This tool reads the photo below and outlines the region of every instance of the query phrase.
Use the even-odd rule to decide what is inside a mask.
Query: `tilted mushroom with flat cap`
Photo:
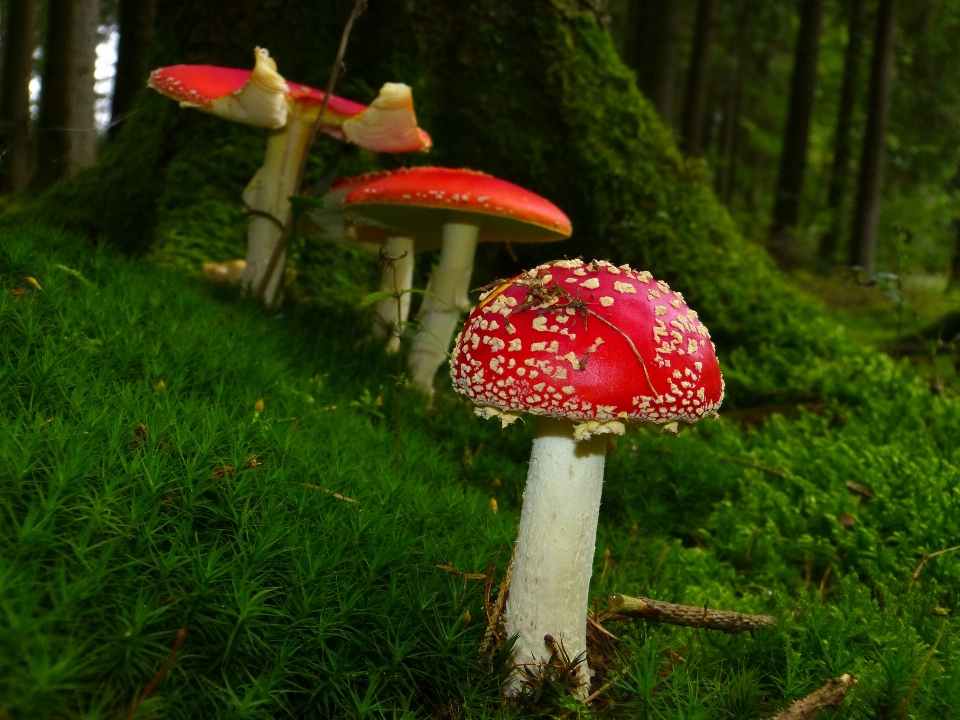
[[[723,397],[723,381],[709,333],[681,296],[646,272],[599,261],[564,260],[545,264],[500,284],[485,295],[469,317],[457,341],[449,364],[455,390],[475,402],[478,416],[499,419],[505,428],[523,413],[538,415],[505,614],[507,635],[521,633],[512,657],[519,669],[545,663],[552,653],[543,640],[547,634],[560,641],[571,659],[586,652],[586,616],[608,434],[622,434],[630,422],[652,422],[675,428],[678,422],[692,423],[716,414]],[[525,672],[517,670],[505,686],[506,695],[520,694]],[[580,698],[589,694],[589,672],[585,659],[581,666]]]
[[[286,81],[277,71],[276,64],[265,49],[256,48],[254,71],[203,65],[182,65],[159,68],[151,73],[148,86],[179,102],[184,107],[193,107],[226,119],[271,130],[264,162],[242,195],[245,203],[257,213],[251,220],[248,232],[248,251],[244,286],[256,292],[264,286],[264,302],[271,307],[279,302],[285,257],[280,258],[267,279],[270,262],[290,212],[289,198],[294,192],[301,160],[308,147],[313,126],[326,94],[308,86]],[[407,152],[430,149],[430,136],[417,126],[410,87],[397,83],[386,83],[370,107],[335,96],[330,97],[320,125],[321,132],[378,152]]]
[[[409,357],[411,382],[426,392],[431,391],[436,372],[443,363],[457,324],[458,313],[469,310],[468,292],[477,242],[553,242],[571,236],[572,226],[566,215],[550,201],[517,185],[477,171],[434,167],[418,167],[397,171],[354,190],[343,199],[344,213],[360,222],[378,224],[402,235],[415,238],[418,250],[441,249],[440,259],[418,315],[421,328],[414,340]]]

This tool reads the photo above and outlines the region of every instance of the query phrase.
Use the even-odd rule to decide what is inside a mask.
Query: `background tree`
[[[630,0],[630,25],[632,30],[628,62],[637,73],[637,83],[643,94],[651,100],[662,118],[669,124],[673,119],[675,86],[678,69],[679,39],[682,16],[682,3],[678,0]]]
[[[7,16],[4,29],[2,83],[0,87],[0,150],[2,154],[0,164],[0,192],[11,192],[24,187],[29,179],[29,141],[30,109],[29,86],[33,69],[34,42],[38,10],[37,0],[9,0],[6,9]]]
[[[862,266],[870,277],[874,274],[876,267],[877,241],[886,141],[886,134],[897,27],[897,0],[880,0],[878,11],[867,107],[867,121],[861,157],[857,200],[850,246],[852,265]]]
[[[847,188],[852,152],[852,126],[859,87],[861,58],[865,27],[865,0],[849,0],[847,31],[848,37],[844,59],[843,74],[834,140],[833,157],[827,201],[827,208],[830,215],[828,230],[821,236],[818,252],[821,261],[833,262],[842,228],[842,207]]]
[[[97,0],[49,0],[37,137],[38,150],[35,183],[40,187],[47,187],[91,165],[96,160],[97,132],[94,120],[94,73],[98,38],[99,6]]]
[[[685,151],[692,155],[701,154],[709,87],[710,63],[717,6],[717,0],[698,0],[694,34],[690,56],[681,126],[682,143]]]
[[[118,23],[119,39],[109,133],[112,138],[116,136],[126,116],[130,111],[138,94],[144,87],[149,70],[150,41],[152,36],[156,0],[118,0]]]
[[[780,265],[789,265],[795,260],[796,251],[790,230],[797,225],[807,154],[810,123],[813,110],[817,78],[817,63],[824,5],[824,0],[802,0],[800,6],[800,24],[796,42],[788,112],[785,130],[768,247]]]

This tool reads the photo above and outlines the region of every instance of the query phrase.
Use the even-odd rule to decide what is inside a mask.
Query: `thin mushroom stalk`
[[[588,604],[607,444],[607,438],[601,434],[579,441],[574,440],[572,423],[560,419],[541,418],[537,421],[524,496],[511,584],[504,616],[507,636],[519,633],[513,657],[519,668],[532,667],[535,671],[552,652],[543,639],[547,634],[560,641],[571,659],[584,652],[584,658],[578,669],[581,684],[575,694],[582,699],[589,694],[590,673],[586,660],[586,628],[584,610]],[[511,675],[503,689],[506,696],[521,694],[526,672],[519,670]]]
[[[476,225],[457,223],[447,223],[443,228],[443,239],[439,263],[432,276],[431,281],[416,319],[420,327],[413,341],[408,361],[411,383],[425,392],[432,392],[432,384],[437,371],[447,358],[450,343],[456,331],[461,309],[458,305],[466,295],[465,288],[469,286],[479,229]]]
[[[245,190],[243,198],[246,205],[256,212],[251,217],[248,233],[247,263],[243,283],[244,289],[254,292],[263,285],[272,257],[283,234],[283,225],[288,221],[291,209],[289,198],[295,193],[300,157],[307,151],[313,120],[291,111],[286,125],[282,130],[273,132],[268,140],[265,161]],[[285,250],[274,266],[270,277],[265,286],[263,301],[268,308],[275,308],[282,300],[282,284],[286,255]]]
[[[413,274],[415,266],[414,241],[411,237],[392,236],[387,238],[381,250],[380,257],[382,263],[381,280],[379,290],[392,293],[392,297],[382,299],[376,303],[375,310],[374,330],[376,335],[389,337],[386,348],[387,354],[394,354],[399,351],[404,324],[408,319],[411,301],[410,292],[413,282]]]

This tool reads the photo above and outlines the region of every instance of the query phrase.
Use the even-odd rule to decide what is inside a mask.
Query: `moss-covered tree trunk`
[[[384,0],[374,3],[354,28],[338,93],[368,103],[384,81],[403,81],[413,86],[420,124],[432,134],[435,145],[430,155],[380,156],[349,148],[340,169],[347,173],[413,162],[480,169],[528,187],[557,203],[572,218],[575,234],[570,242],[523,250],[522,265],[565,255],[605,258],[646,268],[686,294],[707,321],[717,343],[763,342],[778,323],[785,291],[760,251],[744,243],[712,193],[703,161],[686,159],[676,150],[671,134],[635,86],[633,75],[618,59],[609,36],[587,2],[556,0],[448,2],[444,0]],[[242,256],[245,225],[239,195],[259,164],[266,140],[264,134],[187,109],[151,93],[145,95],[97,167],[50,194],[45,205],[70,224],[107,237],[128,251],[146,251],[196,267],[200,260]],[[249,0],[195,3],[190,0],[159,0],[152,65],[201,62],[250,68],[254,45],[268,47],[286,78],[323,88],[351,2]],[[474,276],[477,284],[518,269],[505,252],[485,247]],[[314,149],[318,158],[339,152],[336,142],[325,139]]]

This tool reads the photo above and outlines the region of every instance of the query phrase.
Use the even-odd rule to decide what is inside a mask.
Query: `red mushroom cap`
[[[723,399],[723,384],[719,364],[708,332],[680,295],[647,273],[601,261],[566,260],[545,264],[503,283],[486,295],[470,315],[456,343],[450,363],[454,388],[478,404],[478,413],[489,417],[523,412],[597,423],[698,421],[702,417],[715,415]]]
[[[251,77],[252,71],[248,70],[207,65],[175,65],[157,69],[151,72],[148,82],[149,87],[174,100],[208,108],[215,100],[241,90]],[[325,93],[309,86],[288,82],[289,90],[288,96],[293,100],[318,105],[322,104]],[[366,106],[338,96],[332,95],[326,110],[344,117],[351,117],[365,110]]]
[[[572,226],[566,215],[550,201],[517,185],[477,171],[434,167],[415,167],[391,172],[384,177],[365,184],[347,195],[344,201],[345,211],[367,221],[372,221],[437,247],[440,243],[443,225],[450,222],[474,224],[480,228],[478,242],[547,242],[565,239],[572,234]]]

